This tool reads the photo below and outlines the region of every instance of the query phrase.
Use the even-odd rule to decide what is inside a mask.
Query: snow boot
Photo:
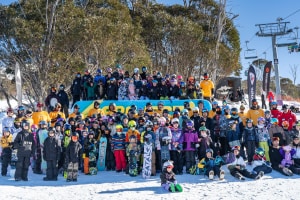
[[[221,170],[220,172],[219,179],[222,180],[224,179],[225,175],[225,171]]]
[[[288,176],[293,176],[293,172],[289,169],[285,167],[283,169],[284,174]]]
[[[175,192],[175,184],[171,183],[169,189],[170,192]]]
[[[263,170],[262,172],[261,170],[255,178],[255,180],[257,180],[261,179],[264,174]]]
[[[241,175],[243,174],[237,173],[236,172],[235,177],[240,180],[245,180],[245,178]]]
[[[212,169],[209,173],[209,180],[213,180],[214,178],[214,171]]]
[[[180,184],[176,184],[175,186],[175,190],[178,192],[182,192],[183,190],[182,186]]]

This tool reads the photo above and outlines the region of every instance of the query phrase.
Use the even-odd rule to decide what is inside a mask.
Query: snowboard
[[[145,140],[146,140],[144,143],[144,151],[143,164],[142,177],[146,179],[149,178],[150,178],[151,174],[152,158],[152,145],[153,145],[151,141],[152,141],[152,136],[149,134],[145,136]]]
[[[96,151],[96,147],[94,150],[89,153],[89,164],[88,162],[89,174],[92,175],[96,175],[98,170],[97,169]]]
[[[44,172],[46,172],[47,166],[46,162],[43,158],[43,148],[45,139],[48,137],[48,131],[46,130],[41,130],[39,131],[38,132],[39,140],[41,148],[41,170]]]
[[[170,160],[170,156],[169,143],[171,142],[171,138],[168,136],[164,136],[162,137],[161,148],[161,159],[162,169],[163,167],[163,163],[169,160]],[[169,144],[164,143],[166,142]]]
[[[104,137],[101,137],[99,143],[99,152],[98,156],[97,167],[98,171],[104,171],[105,169],[105,163],[106,153],[107,143],[107,139],[104,135]]]
[[[10,170],[10,175],[13,179],[14,178],[16,169],[16,164],[18,160],[17,154],[18,150],[17,149],[13,149],[11,157],[10,167],[11,165]]]
[[[129,151],[129,175],[132,176],[137,176],[138,174],[137,156],[136,155],[137,151],[133,149]]]

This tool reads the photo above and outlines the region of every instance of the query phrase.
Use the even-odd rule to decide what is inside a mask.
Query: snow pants
[[[70,180],[76,180],[78,175],[78,162],[70,162],[69,164],[68,162],[67,171],[67,179]]]
[[[185,151],[186,167],[186,172],[189,173],[189,169],[194,165],[196,164],[195,157],[195,151]]]
[[[114,154],[116,166],[116,170],[125,170],[126,168],[126,163],[125,150],[114,150]]]
[[[16,164],[16,168],[15,177],[16,180],[28,180],[28,170],[30,163],[30,158],[29,156],[25,157],[27,156],[18,156],[18,160]]]
[[[170,153],[170,157],[173,162],[174,162],[173,165],[174,163],[174,168],[173,170],[175,174],[182,173],[183,169],[183,152],[181,151],[178,152],[177,150],[171,150]]]
[[[7,148],[3,149],[1,158],[2,162],[1,174],[2,176],[6,176],[7,174],[7,170],[9,163],[10,165],[11,158],[11,154],[12,152],[10,148],[6,149]]]
[[[48,160],[50,161],[46,161],[47,165],[46,173],[46,177],[49,179],[56,179],[58,175],[57,161],[55,160]]]

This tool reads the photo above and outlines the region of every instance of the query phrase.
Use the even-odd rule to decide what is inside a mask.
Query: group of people
[[[16,171],[14,176],[16,181],[22,180],[27,181],[29,165],[33,168],[33,172],[39,174],[46,173],[45,181],[56,180],[60,172],[64,172],[67,181],[77,181],[78,170],[90,175],[84,164],[84,158],[88,158],[98,148],[101,137],[105,137],[107,141],[106,155],[105,160],[106,170],[129,173],[129,152],[133,146],[136,150],[137,169],[139,174],[143,169],[143,144],[150,139],[152,145],[151,170],[151,176],[161,172],[162,185],[171,190],[180,190],[180,185],[165,186],[166,178],[171,177],[168,173],[180,175],[184,173],[194,174],[195,168],[205,174],[211,179],[216,176],[223,180],[225,173],[221,168],[226,163],[231,175],[243,181],[245,177],[257,179],[270,172],[274,169],[287,176],[300,173],[300,151],[298,147],[299,139],[300,122],[296,121],[295,115],[286,104],[282,106],[282,111],[277,108],[277,102],[271,102],[272,110],[262,110],[259,106],[257,100],[253,98],[252,105],[246,113],[243,103],[239,108],[231,107],[224,100],[220,106],[216,100],[211,102],[212,107],[211,111],[205,108],[203,100],[198,100],[196,107],[191,107],[189,101],[183,102],[183,109],[175,108],[172,113],[164,107],[164,101],[159,101],[155,110],[150,99],[144,108],[138,108],[133,104],[126,114],[119,112],[115,103],[110,103],[108,111],[102,110],[99,101],[94,101],[93,106],[85,117],[80,111],[79,105],[75,103],[73,112],[66,117],[61,110],[62,104],[57,102],[50,111],[43,111],[44,104],[38,102],[36,112],[19,105],[16,113],[10,107],[7,111],[7,117],[2,120],[3,134],[1,138],[2,156],[2,166],[1,175],[6,176],[13,149],[17,149]],[[167,145],[171,161],[164,161],[161,157],[161,145]],[[250,173],[246,168],[246,163],[256,169]],[[43,165],[44,160],[46,164],[46,169]],[[213,94],[213,88],[209,91]]]

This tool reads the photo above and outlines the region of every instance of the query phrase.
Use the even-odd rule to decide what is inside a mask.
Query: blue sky
[[[290,28],[300,27],[300,0],[227,0],[227,10],[235,14],[239,14],[239,17],[235,19],[235,24],[240,34],[240,39],[242,51],[241,56],[241,60],[244,70],[248,68],[249,64],[252,60],[244,59],[244,53],[246,49],[245,41],[249,41],[248,46],[251,49],[256,49],[257,55],[261,58],[265,58],[268,60],[273,61],[273,55],[270,37],[258,37],[254,34],[259,30],[254,24],[274,23],[278,17],[285,19],[291,23],[287,26]],[[300,73],[300,53],[288,53],[287,47],[281,47],[277,49],[279,64],[279,76],[291,78],[290,66],[299,65],[298,69],[298,73]],[[183,0],[157,0],[158,3],[163,3],[167,5],[182,4]],[[292,34],[291,35],[277,38],[277,43],[283,43],[292,42],[294,41],[289,39],[296,36]],[[0,0],[1,4],[8,4],[14,1],[12,0]],[[300,76],[296,82],[300,84]],[[300,28],[299,30],[299,38],[300,36]]]

